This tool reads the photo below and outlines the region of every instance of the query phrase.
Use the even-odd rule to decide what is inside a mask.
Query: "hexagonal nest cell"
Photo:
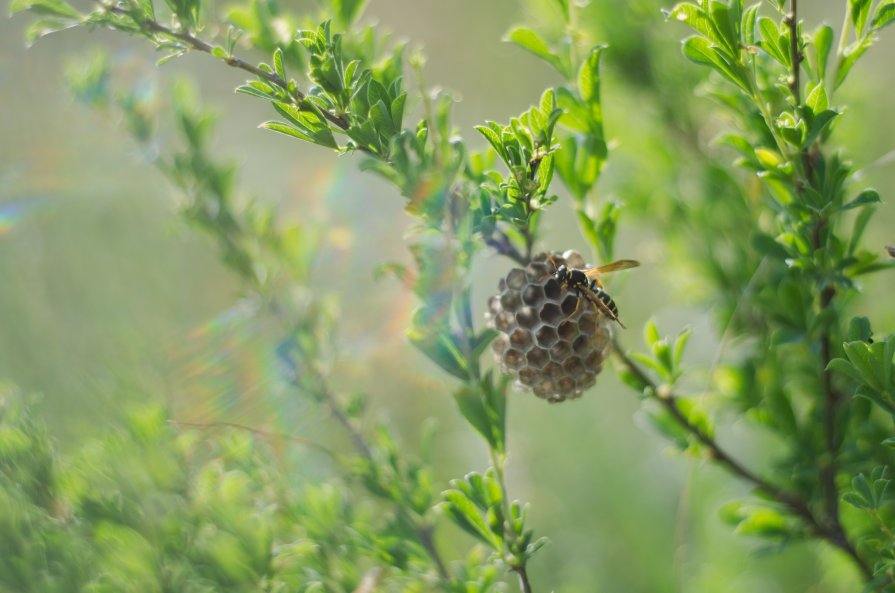
[[[498,283],[499,293],[489,299],[486,317],[490,326],[501,332],[491,347],[502,371],[514,377],[514,387],[518,390],[529,390],[552,403],[577,398],[594,383],[610,350],[612,322],[588,302],[579,300],[575,294],[563,289],[553,277],[555,266],[565,265],[571,268],[585,269],[585,262],[579,253],[570,250],[563,253],[537,254],[525,269],[515,267]]]

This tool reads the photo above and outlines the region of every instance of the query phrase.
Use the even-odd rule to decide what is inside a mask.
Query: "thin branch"
[[[784,20],[789,29],[790,35],[790,52],[792,71],[789,81],[789,88],[797,106],[801,104],[800,91],[800,77],[801,63],[804,58],[799,49],[797,0],[791,0],[791,10]]]
[[[244,431],[265,439],[277,439],[294,442],[322,452],[332,457],[336,457],[335,452],[322,445],[315,443],[297,435],[293,435],[275,431],[270,431],[238,423],[225,421],[201,422],[186,421],[169,419],[169,423],[176,426],[205,429],[229,428]]]
[[[514,571],[518,574],[520,582],[520,586],[523,593],[532,593],[532,590],[527,573],[526,566],[520,566]]]
[[[163,25],[157,21],[147,17],[138,20],[132,12],[117,6],[103,6],[109,12],[130,18],[140,27],[153,33],[161,34],[178,40],[186,44],[192,49],[213,55],[214,46],[196,37],[187,31],[177,31]],[[253,64],[231,54],[221,59],[229,66],[246,71],[273,84],[287,92],[291,99],[296,103],[303,101],[306,96],[299,90],[290,87],[288,82],[274,73],[264,71]],[[322,115],[331,123],[342,130],[346,130],[351,126],[345,117],[326,110],[321,110]]]
[[[526,258],[512,243],[507,235],[502,232],[498,232],[494,235],[485,237],[484,240],[487,245],[495,250],[496,252],[509,258],[515,262],[523,266],[527,266],[530,262],[530,257]]]
[[[709,450],[713,460],[733,474],[750,483],[760,492],[782,504],[806,523],[814,534],[830,542],[849,556],[867,579],[872,577],[872,570],[847,538],[841,528],[828,525],[815,514],[805,499],[774,484],[752,472],[727,452],[708,434],[688,419],[681,410],[674,395],[659,385],[625,353],[620,344],[614,339],[612,351],[621,362],[641,383],[649,388],[650,396],[661,404],[678,424]]]

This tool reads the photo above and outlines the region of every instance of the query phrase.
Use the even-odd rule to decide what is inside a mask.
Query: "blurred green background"
[[[455,412],[447,379],[408,345],[402,334],[415,303],[399,283],[373,280],[373,268],[383,261],[408,259],[400,235],[410,222],[397,195],[381,181],[357,171],[358,157],[339,158],[255,127],[270,116],[263,103],[231,92],[246,77],[202,55],[189,55],[156,70],[152,49],[110,33],[78,31],[52,35],[26,50],[23,39],[24,19],[0,20],[0,326],[0,376],[43,397],[45,416],[63,452],[115,424],[130,403],[149,400],[166,402],[181,421],[218,419],[272,423],[287,431],[325,438],[329,429],[317,415],[264,396],[275,372],[268,341],[240,317],[240,289],[217,259],[213,246],[181,223],[175,214],[177,198],[163,177],[151,167],[113,114],[96,112],[77,104],[65,89],[64,69],[94,44],[111,49],[114,67],[159,88],[184,75],[194,80],[207,104],[220,114],[219,153],[238,162],[246,192],[279,205],[284,217],[325,222],[329,230],[318,265],[319,287],[342,305],[340,387],[350,392],[362,384],[372,395],[377,416],[390,418],[409,444],[416,441],[422,418],[438,418],[437,471],[441,481],[487,465],[486,449]],[[553,542],[530,565],[537,589],[569,592],[618,591],[836,591],[853,582],[849,567],[818,545],[797,545],[781,555],[735,535],[717,517],[722,503],[747,493],[745,486],[698,462],[667,454],[665,445],[638,416],[638,400],[607,371],[581,400],[552,407],[528,394],[512,393],[509,490],[529,503],[534,528]],[[456,91],[456,120],[464,136],[473,138],[472,126],[488,118],[500,121],[527,108],[554,79],[546,66],[499,39],[511,25],[548,17],[540,2],[372,0],[366,16],[426,51],[426,82]],[[598,41],[610,41],[603,88],[608,135],[618,141],[600,186],[602,194],[661,208],[662,191],[641,182],[651,177],[642,151],[656,149],[649,122],[659,117],[657,104],[639,95],[635,71],[619,61],[620,49],[643,41],[625,33],[647,29],[666,41],[661,60],[682,62],[677,42],[685,31],[665,22],[655,1],[595,2],[582,12]],[[670,260],[661,235],[662,220],[640,220],[624,216],[616,254],[645,263],[612,290],[629,328],[623,342],[636,347],[643,322],[653,316],[666,333],[693,326],[692,365],[710,365],[718,342],[711,312],[680,288],[682,266]],[[895,178],[895,130],[890,99],[895,88],[895,35],[890,34],[863,60],[840,99],[851,107],[836,136],[856,163],[877,163],[863,173],[866,181],[880,189],[884,202],[867,235],[871,244],[895,244],[895,214],[890,204]],[[891,333],[895,317],[891,302],[895,281],[889,276],[868,279],[860,309],[882,333]],[[549,216],[545,248],[586,250],[571,212],[559,206]],[[495,257],[478,264],[475,287],[480,309],[508,265]],[[725,443],[757,466],[763,454],[754,437],[735,424],[727,429]],[[814,25],[823,19],[839,27],[842,1],[802,3],[801,17]],[[220,392],[233,394],[222,405]]]

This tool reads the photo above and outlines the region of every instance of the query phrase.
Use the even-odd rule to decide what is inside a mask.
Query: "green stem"
[[[504,532],[507,534],[511,544],[517,541],[515,530],[512,524],[512,514],[510,503],[508,497],[508,490],[506,485],[504,468],[505,464],[506,455],[491,448],[489,448],[492,463],[501,491],[502,512],[504,516]],[[524,557],[517,558],[513,561],[509,561],[505,549],[504,553],[505,559],[513,572],[517,573],[523,593],[531,593],[532,590],[528,575],[526,566],[527,562]]]
[[[845,12],[837,46],[836,58],[836,66],[834,74],[831,79],[832,81],[829,92],[829,100],[832,101],[837,86],[836,81],[843,62],[845,51],[848,44],[848,39],[851,27],[850,10],[850,2],[845,2]]]

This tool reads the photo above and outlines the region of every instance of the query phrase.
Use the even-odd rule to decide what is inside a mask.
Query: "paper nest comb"
[[[529,390],[539,397],[555,402],[576,398],[593,385],[611,348],[611,320],[597,311],[593,305],[582,297],[581,302],[575,292],[564,289],[552,276],[556,269],[544,252],[536,255],[525,269],[515,268],[499,281],[499,293],[489,298],[486,317],[490,326],[500,333],[491,345],[503,372],[512,375],[516,390]],[[579,253],[571,251],[549,254],[557,266],[565,264],[569,268],[585,268],[585,262]]]

